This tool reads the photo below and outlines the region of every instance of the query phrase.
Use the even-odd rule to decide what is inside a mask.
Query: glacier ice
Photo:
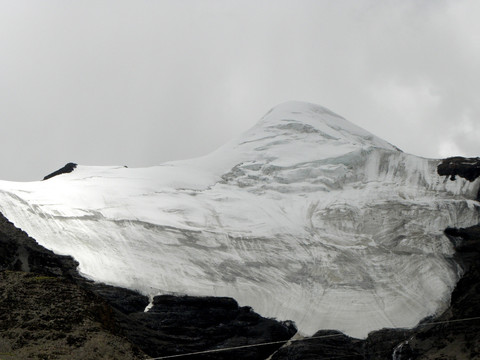
[[[386,327],[413,327],[424,317],[444,310],[462,270],[452,259],[453,248],[442,232],[448,226],[469,226],[478,222],[476,195],[480,183],[459,179],[451,181],[436,174],[439,161],[409,155],[321,106],[290,101],[272,109],[253,128],[209,155],[197,159],[171,162],[148,168],[78,166],[76,170],[44,181],[23,183],[0,181],[0,211],[44,246],[58,253],[72,255],[80,264],[80,272],[94,280],[138,290],[148,295],[164,293],[229,296],[265,316],[294,320],[302,334],[309,335],[320,329],[336,329],[355,337],[364,338],[370,331]]]

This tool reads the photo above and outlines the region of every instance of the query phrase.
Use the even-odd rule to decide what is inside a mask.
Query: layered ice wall
[[[139,290],[150,295],[165,293],[230,296],[265,316],[294,320],[302,333],[309,335],[320,329],[337,329],[355,337],[365,337],[370,331],[386,327],[413,327],[424,317],[443,310],[449,303],[450,294],[459,278],[462,269],[452,260],[453,248],[442,232],[448,226],[467,226],[479,222],[475,197],[479,184],[459,179],[451,181],[436,174],[438,162],[403,153],[395,147],[322,107],[306,103],[290,102],[274,108],[254,127],[240,137],[205,157],[140,169],[80,166],[73,172],[44,181],[27,183],[0,182],[0,211],[44,246],[58,253],[72,255],[79,261],[81,273],[95,280]]]

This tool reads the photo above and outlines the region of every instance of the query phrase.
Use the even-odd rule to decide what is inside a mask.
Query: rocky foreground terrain
[[[0,359],[143,359],[256,344],[274,342],[265,346],[245,347],[235,350],[208,353],[176,358],[193,359],[267,359],[270,355],[273,360],[314,359],[480,359],[480,225],[464,229],[448,228],[444,232],[453,242],[457,251],[456,259],[466,270],[452,295],[451,306],[438,317],[424,320],[415,330],[387,329],[371,333],[366,340],[353,339],[335,331],[320,331],[311,338],[291,342],[282,347],[282,341],[291,338],[297,331],[292,323],[262,318],[247,307],[239,307],[235,300],[228,298],[206,298],[163,296],[155,297],[148,312],[144,311],[149,303],[149,299],[133,291],[90,282],[79,275],[76,270],[77,264],[72,258],[56,255],[40,246],[24,232],[16,228],[4,217],[0,215]],[[480,175],[480,159],[449,158],[439,166],[439,174],[449,176],[452,182],[457,175],[471,180]]]

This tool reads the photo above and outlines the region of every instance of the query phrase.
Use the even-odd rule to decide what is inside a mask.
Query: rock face
[[[154,357],[194,352],[259,343],[287,340],[297,331],[290,322],[280,323],[271,319],[264,319],[247,307],[239,307],[235,300],[229,298],[156,296],[148,313],[144,311],[149,302],[148,298],[131,290],[91,282],[81,277],[76,271],[77,263],[70,257],[57,255],[39,245],[0,214],[0,354],[3,359],[142,359],[147,356]],[[200,359],[264,359],[280,347],[281,343],[268,346],[255,347],[226,352],[200,355],[193,358]]]
[[[62,276],[68,279],[81,279],[76,270],[78,264],[72,257],[57,255],[41,246],[37,244],[35,240],[31,238],[24,232],[18,229],[0,213],[0,271],[9,270],[17,271],[32,272],[48,276]]]
[[[77,164],[73,163],[67,163],[65,166],[58,170],[44,177],[43,180],[46,180],[61,174],[70,173],[77,167]]]
[[[441,164],[437,167],[437,171],[439,175],[444,176],[450,176],[450,180],[455,180],[457,175],[470,181],[474,181],[478,177],[480,176],[480,158],[449,157],[451,158],[444,159]]]
[[[280,324],[276,321],[271,319],[264,319],[247,307],[239,307],[235,300],[228,298],[210,297],[170,296],[155,296],[152,308],[146,313],[139,312],[132,315],[137,324],[147,324],[151,336],[145,338],[145,332],[137,332],[135,328],[126,328],[127,335],[135,343],[142,343],[142,348],[147,352],[156,356],[192,353],[200,351],[244,346],[282,340],[287,340],[297,332],[293,325],[287,322]],[[209,353],[195,356],[194,359],[265,359],[281,346],[281,344],[273,344],[266,346],[248,347],[235,350]]]
[[[0,358],[5,360],[14,359],[137,359],[145,358],[140,350],[120,334],[120,329],[115,324],[115,318],[110,306],[99,297],[60,276],[45,276],[30,272],[8,271],[0,271]]]
[[[356,339],[349,337],[342,333],[335,331],[327,331],[323,330],[316,333],[313,337],[294,341],[278,350],[272,357],[272,360],[308,360],[345,358],[358,360],[369,359],[391,359],[395,348],[408,337],[411,331],[403,330],[398,330],[387,329],[373,332],[365,339]]]

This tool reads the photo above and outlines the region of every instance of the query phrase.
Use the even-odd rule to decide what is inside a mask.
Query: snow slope
[[[95,280],[139,290],[146,294],[173,293],[230,296],[265,316],[294,320],[302,333],[309,335],[320,329],[337,329],[355,337],[365,337],[370,331],[384,327],[411,327],[424,317],[444,310],[462,269],[452,260],[453,248],[442,232],[448,226],[467,226],[479,222],[475,197],[479,184],[459,179],[451,181],[436,174],[437,161],[409,155],[324,108],[313,104],[289,102],[272,109],[257,125],[235,140],[203,158],[166,163],[152,168],[97,167],[80,166],[73,172],[44,181],[25,183],[0,181],[0,211],[44,246],[58,253],[72,255],[79,261],[81,273]]]

